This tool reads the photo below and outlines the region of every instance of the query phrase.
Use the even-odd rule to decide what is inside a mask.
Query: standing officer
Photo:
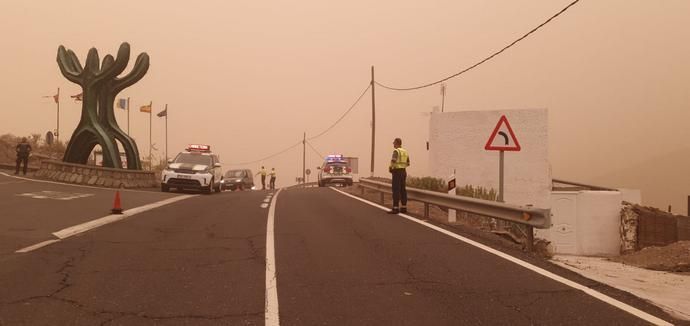
[[[275,185],[276,175],[275,168],[272,168],[271,172],[270,173],[270,189],[273,190],[275,189]]]
[[[393,208],[387,213],[391,214],[406,213],[407,211],[406,173],[406,169],[410,164],[409,156],[407,151],[401,147],[403,141],[399,138],[396,138],[393,143],[394,149],[389,169],[389,171],[392,175]],[[400,202],[402,206],[398,206]]]
[[[259,172],[256,174],[258,175],[260,174],[261,176],[262,190],[264,190],[266,189],[265,185],[266,179],[267,171],[266,171],[264,166],[261,166],[261,168]]]
[[[28,160],[32,149],[31,145],[28,142],[26,137],[22,137],[21,141],[16,147],[16,166],[15,175],[19,174],[21,164],[23,161],[23,174],[26,175],[27,171]]]

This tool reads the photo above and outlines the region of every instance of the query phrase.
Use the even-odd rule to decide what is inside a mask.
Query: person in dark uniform
[[[23,163],[23,174],[26,175],[27,171],[28,161],[32,148],[28,142],[26,137],[23,137],[20,143],[16,147],[16,156],[17,154],[15,175],[19,174],[21,164]]]
[[[265,190],[266,188],[266,179],[267,171],[266,171],[264,166],[262,166],[260,170],[257,174],[258,175],[260,174],[261,176],[262,190]]]
[[[394,149],[389,169],[389,171],[392,175],[393,208],[387,213],[391,214],[406,213],[407,211],[406,173],[406,169],[410,164],[409,156],[407,151],[401,147],[403,141],[399,138],[396,138],[393,143]]]

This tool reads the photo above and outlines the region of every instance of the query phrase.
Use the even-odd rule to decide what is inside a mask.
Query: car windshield
[[[232,171],[228,171],[225,176],[231,178],[241,178],[245,176],[245,172],[242,170],[230,170]]]
[[[207,155],[198,154],[194,153],[179,153],[173,163],[193,164],[198,165],[211,165],[211,157]]]

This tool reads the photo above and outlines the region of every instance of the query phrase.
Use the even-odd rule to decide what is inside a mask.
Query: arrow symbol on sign
[[[505,141],[505,145],[508,145],[509,143],[508,135],[504,132],[503,131],[499,131],[498,134],[504,137]]]

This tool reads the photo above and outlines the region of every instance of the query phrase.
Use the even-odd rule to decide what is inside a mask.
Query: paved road
[[[0,220],[5,251],[0,259],[0,325],[263,325],[267,306],[266,253],[269,191],[232,192],[189,197],[83,233],[26,253],[13,253],[17,248],[50,237],[55,230],[89,219],[89,215],[60,206],[79,202],[82,198],[64,201],[24,197],[16,194],[48,189],[63,192],[69,187],[76,193],[95,193],[76,207],[93,204],[91,218],[102,217],[108,211],[97,211],[96,196],[104,196],[104,202],[111,191],[31,182],[15,183],[8,189],[0,178],[0,198],[13,198],[0,204],[9,211],[24,206],[19,201],[32,200],[36,215],[28,215],[26,225],[37,225],[36,230],[5,243],[4,236],[12,232],[8,227],[29,229],[18,222],[9,223],[5,214]],[[326,188],[282,190],[275,199],[275,254],[278,306],[281,325],[517,325],[541,324],[644,325],[645,321],[588,295],[501,258],[402,217],[387,215],[381,210]],[[580,283],[590,286],[626,303],[670,320],[658,310],[633,297],[586,280],[543,262],[535,262]],[[175,197],[181,194],[133,193],[129,200],[142,205]]]

